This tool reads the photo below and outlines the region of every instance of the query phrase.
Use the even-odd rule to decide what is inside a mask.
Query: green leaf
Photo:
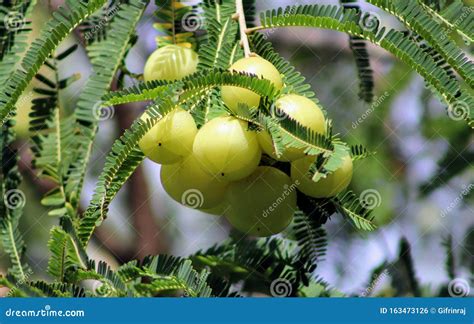
[[[278,27],[293,27],[298,26],[324,28],[343,32],[369,41],[385,49],[416,71],[424,78],[430,89],[452,108],[459,106],[474,107],[474,98],[470,93],[461,87],[459,82],[453,78],[445,69],[439,66],[437,61],[416,42],[402,32],[391,29],[387,30],[384,26],[380,28],[376,26],[372,28],[363,27],[361,20],[367,13],[330,5],[309,5],[307,6],[292,6],[285,9],[270,10],[261,14],[261,26],[253,28],[249,32],[265,29],[270,29]],[[467,109],[462,116],[471,128],[474,128],[474,111]]]
[[[21,94],[46,60],[53,52],[62,40],[69,35],[72,30],[84,19],[102,6],[107,0],[66,0],[66,6],[60,7],[42,29],[42,33],[32,44],[21,61],[20,67],[3,83],[0,93],[0,113],[1,125],[12,116],[8,116],[15,108],[15,104]]]

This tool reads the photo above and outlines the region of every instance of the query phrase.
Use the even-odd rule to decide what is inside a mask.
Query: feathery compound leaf
[[[110,25],[110,34],[105,41],[92,44],[88,49],[93,68],[93,73],[86,84],[78,100],[77,106],[74,112],[76,120],[76,126],[79,130],[77,136],[81,139],[76,139],[78,146],[77,150],[78,154],[75,161],[69,166],[69,180],[70,190],[79,193],[82,191],[82,185],[87,163],[91,153],[92,145],[97,129],[99,121],[103,112],[100,106],[102,97],[107,93],[115,75],[121,64],[124,57],[127,52],[130,40],[135,32],[135,28],[148,2],[144,0],[132,0],[122,5]]]
[[[16,101],[46,60],[52,53],[63,39],[81,22],[104,4],[107,0],[66,0],[67,7],[61,7],[53,14],[53,18],[43,27],[40,37],[35,40],[26,53],[21,62],[21,66],[17,69],[3,85],[0,94],[0,119],[2,124],[12,116],[8,115],[14,110]]]
[[[228,240],[205,251],[200,251],[191,257],[196,267],[207,267],[211,269],[211,275],[216,274],[227,279],[231,283],[243,282],[243,291],[259,291],[270,295],[272,282],[276,280],[284,280],[288,285],[288,295],[295,297],[298,291],[298,287],[306,285],[310,282],[310,277],[315,265],[307,263],[302,264],[298,254],[299,249],[295,243],[288,240],[284,240],[277,238],[266,238],[268,239],[250,240]]]
[[[180,45],[190,47],[195,45],[196,41],[193,33],[200,28],[202,24],[200,17],[196,11],[195,6],[191,5],[192,1],[176,0],[155,0],[158,9],[155,13],[158,22],[154,24],[155,29],[156,29],[163,34],[156,37],[157,48],[172,44]]]
[[[110,22],[119,10],[121,5],[125,3],[128,0],[109,0],[102,8],[91,15],[86,19],[83,20],[78,29],[82,35],[82,38],[87,46],[95,42],[99,42],[105,40],[108,35]]]
[[[349,36],[349,45],[353,53],[355,61],[360,84],[359,87],[359,97],[363,100],[368,103],[372,102],[374,98],[374,81],[373,70],[371,69],[370,62],[369,54],[367,50],[367,45],[365,41],[359,37]],[[356,0],[342,0],[340,1],[344,8],[349,8],[357,10],[361,10]]]
[[[470,86],[474,87],[474,64],[457,45],[451,37],[449,31],[429,15],[417,1],[389,0],[369,0],[367,1],[393,14],[399,18],[401,22],[414,31],[431,45],[441,55],[444,60],[440,64],[446,62],[462,76]],[[474,29],[474,16],[471,11],[466,11],[456,6],[449,6],[456,9],[452,11],[461,14],[453,18],[449,21],[467,21],[471,20],[471,29]]]
[[[26,198],[24,194],[18,187],[21,181],[21,176],[17,168],[18,157],[17,152],[12,146],[15,136],[13,129],[13,121],[9,120],[0,129],[1,166],[0,173],[0,232],[3,248],[10,258],[11,266],[9,271],[16,281],[23,281],[27,280],[28,274],[31,270],[27,264],[22,261],[25,250],[25,245],[21,234],[18,227],[25,203],[26,203]]]
[[[124,297],[130,295],[127,291],[127,287],[120,276],[114,271],[111,268],[105,261],[99,261],[96,267],[95,260],[90,260],[85,268],[73,272],[69,275],[68,280],[78,285],[81,281],[88,280],[95,280],[100,281],[100,284],[94,286],[92,293],[93,296],[110,297]]]
[[[315,93],[311,90],[311,86],[305,82],[305,77],[301,75],[301,73],[296,70],[295,67],[279,55],[273,48],[270,42],[266,41],[264,35],[257,33],[249,36],[251,50],[263,58],[271,62],[275,66],[282,76],[285,87],[283,90],[288,93],[295,93],[315,100]]]
[[[74,121],[72,117],[60,118],[64,111],[64,107],[60,107],[59,100],[60,91],[79,78],[75,75],[59,81],[58,73],[59,61],[63,60],[73,53],[77,46],[76,44],[56,56],[46,61],[45,68],[48,68],[54,77],[54,81],[39,73],[35,78],[42,83],[43,88],[36,88],[33,90],[41,96],[32,100],[32,110],[30,113],[30,130],[32,133],[32,150],[34,154],[34,158],[32,163],[36,169],[40,170],[40,175],[53,181],[57,186],[52,190],[46,194],[42,201],[45,206],[54,207],[50,210],[49,215],[54,216],[61,216],[67,214],[71,206],[69,202],[75,198],[68,196],[65,189],[68,181],[67,167],[70,162],[75,160],[75,156],[78,151],[74,149],[77,145],[74,140]]]
[[[335,206],[338,212],[344,216],[350,219],[357,229],[368,231],[372,231],[377,227],[372,223],[371,209],[366,208],[359,198],[352,191],[348,191],[338,195],[334,198],[329,199]]]
[[[293,229],[294,235],[300,247],[300,251],[298,253],[300,260],[303,264],[315,264],[323,258],[326,252],[327,239],[326,238],[326,233],[317,220],[308,216],[301,211],[296,211],[294,216]]]
[[[209,273],[204,270],[198,273],[192,266],[192,261],[172,256],[160,255],[159,256],[147,257],[143,262],[139,268],[142,277],[148,278],[149,284],[139,283],[135,284],[134,288],[137,292],[139,296],[153,296],[168,291],[183,291],[184,296],[195,297],[211,297],[212,291],[207,282]]]
[[[474,42],[474,14],[472,6],[465,6],[462,0],[454,0],[450,5],[446,6],[439,12],[432,9],[428,6],[424,4],[421,0],[417,0],[423,7],[428,12],[435,17],[439,18],[448,28],[454,30],[460,34],[465,40],[471,43]]]
[[[48,273],[59,281],[63,281],[66,275],[66,271],[78,265],[81,265],[81,261],[76,252],[77,251],[74,243],[69,234],[59,227],[55,225],[50,232],[50,238],[48,245],[51,255],[48,264]]]
[[[450,106],[450,111],[455,110],[460,106],[474,107],[474,98],[469,92],[464,90],[460,85],[446,70],[439,66],[437,61],[413,40],[402,32],[391,29],[387,31],[385,27],[371,26],[365,26],[360,19],[370,14],[352,9],[343,9],[342,7],[327,5],[288,6],[286,9],[270,10],[261,14],[261,26],[250,29],[250,32],[258,30],[280,27],[288,27],[295,26],[325,28],[344,32],[367,40],[387,50],[420,74],[435,93]],[[470,127],[474,129],[474,110],[465,108],[462,112],[462,118],[466,120]]]
[[[323,178],[325,178],[330,174],[340,168],[343,162],[343,158],[348,154],[348,147],[343,143],[336,139],[333,139],[333,151],[329,153],[319,155],[315,158],[315,162],[310,166],[309,171],[309,176],[316,182]]]
[[[304,126],[292,118],[283,111],[278,108],[275,108],[276,114],[282,118],[279,118],[280,136],[276,138],[272,135],[273,140],[279,142],[280,147],[284,147],[288,146],[296,148],[304,149],[306,154],[311,155],[315,155],[323,153],[328,155],[332,154],[334,150],[334,146],[331,139],[322,134],[316,132],[311,129]]]
[[[36,0],[27,0],[22,2],[4,1],[0,5],[0,21],[3,22],[0,26],[0,84],[4,84],[21,58],[21,54],[27,49],[27,38],[31,31],[31,27],[29,29],[31,14],[36,3]]]
[[[233,62],[242,57],[242,51],[236,39],[238,28],[238,23],[232,17],[235,11],[235,4],[232,0],[223,2],[214,0],[203,1],[202,6],[206,24],[204,26],[207,32],[205,39],[203,41],[204,44],[200,47],[199,54],[200,59],[198,69],[209,69],[216,68],[227,69]]]
[[[350,147],[350,153],[353,161],[355,161],[367,158],[368,157],[376,154],[375,152],[371,152],[367,150],[364,146],[359,144],[360,145],[354,145]]]
[[[86,297],[86,295],[83,288],[67,283],[57,283],[59,282],[51,283],[47,283],[43,281],[39,281],[33,282],[28,283],[30,287],[36,290],[41,292],[46,297],[73,297],[77,298]]]

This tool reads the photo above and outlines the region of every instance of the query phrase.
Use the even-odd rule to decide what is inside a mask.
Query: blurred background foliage
[[[325,260],[319,264],[316,274],[345,294],[362,294],[376,277],[372,295],[434,295],[448,280],[446,243],[452,251],[456,277],[471,277],[474,270],[474,186],[474,135],[465,123],[446,118],[445,108],[425,87],[422,78],[380,48],[368,45],[375,82],[375,101],[371,106],[358,99],[358,80],[353,56],[348,46],[348,37],[341,33],[315,29],[295,28],[264,32],[278,51],[295,65],[309,82],[334,122],[334,129],[350,144],[361,143],[377,154],[356,164],[351,186],[357,193],[371,187],[380,194],[380,206],[373,212],[379,229],[368,234],[355,231],[346,220],[336,217],[326,224],[329,242]],[[204,249],[226,238],[230,230],[224,219],[186,208],[171,200],[162,189],[159,178],[159,166],[146,160],[112,204],[107,221],[97,231],[88,250],[92,258],[106,260],[111,266],[150,254],[165,253],[185,255]],[[20,168],[24,178],[21,189],[26,193],[27,201],[21,227],[28,247],[27,256],[35,277],[44,279],[47,275],[40,269],[46,269],[48,256],[47,245],[50,227],[58,222],[38,202],[51,185],[46,181],[38,179],[30,165],[31,155],[28,134],[28,116],[34,96],[32,89],[39,84],[35,80],[19,100],[16,130],[19,138],[17,144],[21,154]],[[114,141],[144,109],[142,105],[116,106],[114,118],[101,122],[86,182],[82,206],[87,206],[106,154]],[[160,32],[153,28],[155,7],[150,6],[137,31],[139,38],[127,59],[127,70],[140,75],[148,55],[157,47],[155,39]],[[79,73],[82,78],[64,91],[61,98],[66,115],[69,107],[73,107],[78,94],[91,70],[84,49],[80,46],[73,56],[61,64],[59,73],[65,76]],[[61,1],[39,1],[33,22],[31,41],[37,36],[43,24]],[[257,11],[293,4],[315,3],[315,1],[263,1],[257,1]],[[374,11],[388,26],[399,26],[396,20],[370,5],[361,2],[363,8]],[[414,273],[407,273],[406,261],[399,257],[407,248],[407,241],[410,245]],[[82,40],[76,35],[64,41],[58,52]],[[417,277],[420,287],[405,287],[411,275]],[[8,263],[6,255],[1,255],[0,272],[5,273]],[[391,263],[391,276],[386,276],[376,271]],[[471,59],[474,47],[458,38]],[[129,86],[135,81],[126,77],[124,81]],[[337,4],[337,1],[318,1],[318,3]],[[474,1],[465,1],[466,5],[474,6]]]

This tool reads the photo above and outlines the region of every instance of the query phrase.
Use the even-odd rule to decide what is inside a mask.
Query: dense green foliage
[[[351,147],[333,130],[329,114],[326,110],[327,134],[318,134],[271,105],[281,95],[291,93],[302,95],[320,104],[309,84],[293,66],[275,51],[271,43],[258,30],[298,26],[334,30],[348,34],[360,82],[360,98],[369,104],[374,98],[374,79],[367,47],[369,42],[383,48],[424,78],[427,86],[447,107],[448,114],[459,116],[466,125],[460,137],[466,139],[474,126],[473,94],[474,66],[457,44],[451,30],[472,41],[472,10],[465,20],[449,23],[464,10],[459,1],[437,10],[423,1],[381,0],[366,1],[396,16],[408,30],[391,30],[349,1],[341,1],[341,6],[325,5],[300,5],[260,12],[260,26],[254,19],[255,10],[253,1],[244,1],[248,27],[246,31],[251,51],[271,62],[282,75],[285,87],[279,91],[269,81],[243,73],[228,72],[230,65],[245,55],[240,45],[239,25],[233,16],[236,10],[234,1],[205,0],[193,7],[184,2],[157,0],[156,28],[163,33],[157,40],[157,45],[178,44],[195,48],[199,55],[198,72],[181,80],[141,82],[129,88],[111,88],[118,75],[128,73],[124,60],[136,41],[136,28],[149,2],[144,0],[116,1],[68,1],[53,16],[25,53],[28,23],[17,29],[0,28],[0,105],[2,162],[0,176],[2,197],[17,190],[21,179],[16,166],[17,152],[11,147],[15,137],[12,127],[16,101],[34,78],[42,85],[34,90],[39,97],[34,99],[31,123],[34,163],[41,176],[52,180],[55,187],[41,201],[59,221],[51,230],[48,247],[51,253],[47,271],[56,282],[35,282],[28,279],[29,267],[24,261],[25,247],[18,226],[22,212],[21,206],[12,209],[0,200],[0,235],[4,249],[11,258],[9,275],[0,279],[0,284],[10,288],[12,296],[237,296],[255,292],[270,294],[275,280],[283,279],[290,283],[290,296],[335,296],[340,294],[312,274],[325,252],[327,240],[323,226],[334,213],[344,216],[360,231],[374,231],[373,212],[357,193],[347,190],[332,198],[315,199],[298,192],[298,208],[292,224],[283,236],[260,240],[235,235],[218,245],[185,258],[161,255],[127,263],[113,270],[104,262],[93,262],[85,251],[95,230],[106,218],[111,202],[144,158],[137,143],[155,124],[178,105],[192,114],[198,126],[219,115],[228,114],[248,122],[252,128],[270,133],[277,152],[288,146],[303,149],[308,154],[318,156],[308,171],[314,181],[326,177],[339,168],[348,151],[355,163],[374,154],[361,143]],[[78,205],[102,110],[109,106],[139,101],[151,101],[146,110],[150,118],[145,121],[138,119],[112,145],[88,206],[82,211]],[[56,54],[57,45],[77,28],[86,39],[86,48],[93,70],[82,91],[72,114],[66,115],[59,99],[61,92],[77,80],[77,75],[59,78],[58,62],[67,59],[77,46]],[[221,99],[220,90],[223,85],[250,89],[262,97],[258,109],[231,112]],[[414,278],[409,289],[413,295],[420,295],[412,270],[408,242],[402,241],[399,260],[380,268],[390,267],[391,274],[402,264],[407,265],[409,278]],[[10,6],[1,5],[1,14],[20,13],[27,23],[30,19],[35,1],[9,1]],[[449,179],[467,166],[461,160],[446,171]],[[289,165],[269,158],[264,162],[288,173]],[[204,23],[187,24],[190,17],[203,19]],[[94,26],[105,21],[106,26],[93,34]],[[240,282],[242,289],[236,293],[230,286]],[[38,73],[42,65],[53,77]],[[102,19],[111,10],[116,11],[111,19]],[[93,288],[82,283],[87,280],[94,280]]]

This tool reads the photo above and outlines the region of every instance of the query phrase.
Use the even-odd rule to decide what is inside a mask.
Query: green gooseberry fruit
[[[144,72],[144,81],[161,80],[165,80],[172,81],[181,79],[196,72],[198,63],[198,55],[194,50],[176,45],[166,45],[166,46],[159,48],[150,55],[145,65]]]
[[[243,178],[251,174],[257,167],[260,161],[261,155],[261,150],[258,143],[256,132],[248,130],[248,123],[235,118],[226,116],[227,117],[218,117],[213,119],[207,123],[199,130],[194,142],[193,151],[197,158],[203,166],[205,170],[214,176],[219,177],[227,181],[235,181]]]
[[[182,161],[174,164],[162,166],[160,174],[161,182],[166,192],[176,201],[186,206],[196,209],[211,209],[221,204],[224,200],[228,183],[217,177],[214,177],[205,172],[199,162],[194,155],[190,155]]]
[[[325,134],[326,130],[326,123],[324,115],[322,111],[315,102],[303,96],[294,94],[290,94],[282,97],[275,101],[275,107],[284,112],[291,118],[295,120],[301,124],[317,133]],[[270,134],[266,131],[258,132],[258,139],[263,151],[271,157],[280,161],[293,161],[305,156],[304,149],[302,148],[286,147],[279,158],[275,152]]]
[[[353,166],[352,159],[348,153],[343,159],[343,163],[338,169],[330,174],[325,178],[323,178],[315,182],[307,174],[308,171],[315,158],[314,156],[309,156],[296,160],[291,163],[291,178],[297,184],[300,191],[309,196],[317,198],[327,198],[335,196],[347,188],[351,181],[353,172]]]
[[[230,184],[227,194],[227,199],[231,207],[226,216],[231,225],[240,231],[247,234],[257,236],[269,236],[282,232],[290,223],[296,208],[296,186],[285,173],[275,168],[266,166],[260,166],[248,177]]]
[[[258,77],[270,80],[277,89],[281,89],[283,85],[282,77],[279,72],[272,63],[258,56],[243,58],[235,62],[230,68],[231,71],[244,72],[254,74]],[[244,104],[250,107],[258,107],[260,100],[260,96],[251,90],[235,86],[222,86],[222,98],[225,104],[233,111],[237,113],[239,108],[239,104]]]
[[[181,108],[176,108],[165,116],[143,136],[139,142],[139,146],[143,153],[150,159],[157,163],[164,164],[171,164],[179,161],[192,153],[193,143],[198,130],[195,121],[190,113]],[[146,113],[141,116],[142,121],[150,117]]]

